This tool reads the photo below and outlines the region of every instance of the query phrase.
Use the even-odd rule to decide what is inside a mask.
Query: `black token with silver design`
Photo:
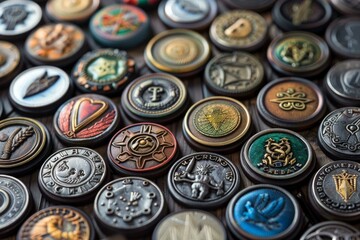
[[[348,222],[355,221],[360,219],[360,163],[349,161],[342,160],[338,161],[332,162],[325,165],[319,169],[311,181],[309,188],[309,199],[313,210],[322,218],[330,220],[339,220]]]
[[[94,202],[94,212],[95,218],[100,227],[110,234],[119,233],[132,237],[144,234],[152,230],[153,228],[164,215],[167,209],[161,189],[151,181],[147,179],[139,177],[126,177],[117,179],[105,185],[98,193]]]
[[[326,221],[317,224],[308,229],[301,237],[300,240],[325,240],[330,239],[337,240],[344,239],[353,240],[360,239],[360,231],[355,228],[352,226],[343,222],[335,221]]]
[[[27,216],[30,212],[32,207],[32,199],[29,191],[27,187],[19,180],[13,177],[6,175],[0,175],[0,237],[3,237],[12,233],[25,220]]]
[[[105,162],[99,153],[88,148],[80,147],[74,147],[70,148],[65,148],[58,151],[53,154],[45,161],[40,170],[38,180],[40,189],[44,195],[57,202],[71,203],[82,202],[91,198],[94,197],[98,190],[104,183],[107,179],[107,168]]]
[[[218,154],[205,152],[200,152],[188,155],[175,162],[169,172],[167,182],[171,195],[178,201],[185,205],[200,208],[208,208],[220,206],[226,203],[232,196],[238,192],[240,185],[240,175],[235,165],[228,159]]]
[[[215,57],[207,64],[204,75],[205,83],[209,89],[215,93],[227,96],[242,98],[248,97],[254,94],[262,85],[264,77],[264,69],[261,63],[253,55],[242,52],[233,52],[235,53],[222,54]]]

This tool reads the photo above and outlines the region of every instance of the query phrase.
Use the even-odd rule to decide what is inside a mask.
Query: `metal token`
[[[188,101],[187,91],[182,81],[172,75],[163,73],[154,73],[142,76],[132,81],[122,94],[122,102],[121,100],[122,107],[126,114],[137,121],[150,120],[153,122],[168,122],[173,120],[185,111]]]
[[[42,16],[42,11],[39,5],[32,1],[20,0],[7,0],[0,3],[0,37],[4,39],[10,39],[22,37],[24,36],[32,30],[40,23]]]
[[[161,240],[170,239],[174,240],[193,239],[200,239],[223,240],[227,239],[227,233],[222,223],[213,215],[208,212],[203,211],[199,210],[183,210],[185,211],[176,212],[169,215],[164,218],[156,227],[152,235],[152,240]]]
[[[278,240],[296,239],[295,236],[297,236],[302,229],[303,221],[303,216],[300,208],[294,197],[288,192],[280,187],[264,184],[248,187],[235,195],[228,205],[226,212],[226,222],[233,235],[239,239],[255,239]]]
[[[182,158],[173,164],[168,174],[167,182],[171,194],[176,200],[185,205],[198,208],[209,208],[218,207],[228,202],[231,197],[239,190],[240,184],[240,175],[235,165],[228,159],[220,155],[213,153],[199,152],[193,154],[187,155]]]
[[[147,15],[142,9],[134,6],[123,4],[114,4],[116,5],[111,5],[104,8],[95,13],[90,21],[90,31],[95,40],[102,45],[106,47],[112,47],[116,48],[121,47],[121,49],[127,49],[132,48],[142,43],[147,40],[151,33],[149,17]]]
[[[100,187],[102,186],[107,178],[107,170],[105,162],[99,153],[91,149],[80,147],[75,147],[71,148],[65,148],[58,151],[51,155],[43,164],[39,172],[38,182],[40,189],[44,195],[57,202],[74,203],[78,203],[90,199],[95,196]]]
[[[201,29],[206,28],[212,21],[215,17],[217,13],[218,6],[216,0],[200,0],[196,1],[186,0],[167,0],[161,2],[158,9],[158,14],[160,19],[167,25],[173,28]]]
[[[359,16],[360,12],[360,2],[352,0],[330,0],[330,2],[335,9],[343,14],[348,15],[350,15]]]
[[[15,76],[19,73],[22,68],[23,63],[22,58],[22,57],[18,48],[13,44],[9,42],[1,41],[0,42],[0,86],[4,86],[11,82]]]
[[[25,54],[32,63],[36,65],[45,65],[47,64],[57,66],[65,66],[70,64],[77,60],[84,50],[86,46],[85,35],[83,31],[78,27],[72,24],[64,23],[59,23],[57,24],[50,24],[42,26],[29,35],[25,43]]]
[[[224,0],[224,3],[228,5],[229,7],[233,8],[249,10],[256,11],[263,11],[268,9],[274,4],[276,0],[258,0],[254,1],[244,0]]]
[[[16,117],[12,118],[8,118],[0,121],[0,174],[18,175],[28,173],[40,162],[45,158],[51,150],[51,140],[48,131],[43,124],[33,119],[20,117]]]
[[[284,129],[277,129],[273,128],[259,132],[249,139],[242,149],[241,154],[241,165],[244,169],[244,173],[255,182],[266,183],[270,183],[279,186],[294,186],[308,177],[312,172],[316,163],[315,155],[308,141],[300,135],[292,131]]]
[[[178,148],[176,139],[172,132],[163,126],[153,123],[139,123],[130,125],[120,130],[110,141],[108,147],[108,158],[112,167],[121,173],[130,175],[153,176],[165,171],[174,158],[176,157]]]
[[[317,224],[308,229],[302,236],[299,240],[323,240],[330,239],[337,240],[344,239],[355,240],[360,238],[360,233],[357,229],[350,225],[342,222],[336,221],[326,221]]]
[[[222,14],[215,19],[211,25],[209,34],[212,41],[215,45],[223,50],[229,51],[238,50],[253,51],[258,49],[263,46],[266,40],[267,36],[267,24],[264,18],[260,15],[252,11],[238,10],[227,12]]]
[[[0,224],[0,229],[1,231],[0,236],[3,237],[12,233],[25,219],[29,213],[32,207],[32,202],[30,193],[27,187],[19,180],[13,177],[5,175],[0,175]]]
[[[73,207],[67,206],[53,206],[41,210],[32,215],[22,226],[18,232],[16,238],[17,240],[30,239],[78,239],[95,240],[95,231],[90,219],[84,212],[79,209]]]
[[[318,86],[308,80],[300,78],[292,78],[284,78],[278,79],[267,84],[260,92],[257,98],[257,108],[260,115],[263,119],[265,121],[272,126],[274,126],[291,129],[298,131],[302,129],[309,128],[322,118],[325,113],[326,109],[323,96]]]
[[[152,38],[147,45],[144,53],[144,57],[147,64],[153,71],[170,73],[177,76],[186,76],[193,75],[201,71],[209,58],[211,52],[210,45],[204,37],[194,31],[182,29],[175,30],[170,30],[162,32]]]
[[[186,140],[196,149],[209,151],[226,152],[234,150],[247,138],[250,133],[251,121],[250,115],[247,109],[243,104],[236,100],[231,98],[218,96],[206,98],[195,103],[187,112],[183,121],[183,132]]]
[[[20,111],[28,113],[48,113],[58,108],[60,104],[72,94],[72,86],[68,75],[62,70],[56,67],[48,66],[38,66],[40,67],[29,68],[18,75],[12,82],[9,89],[9,98],[14,106]]]
[[[277,1],[272,11],[272,15],[273,19],[277,25],[281,28],[286,31],[295,31],[299,30],[315,32],[322,32],[330,20],[332,16],[332,9],[329,3],[325,0],[281,0]]]
[[[73,98],[64,103],[57,111],[54,117],[54,124],[56,136],[63,142],[68,145],[87,146],[93,146],[100,143],[104,143],[103,140],[111,136],[118,126],[120,119],[118,109],[112,101],[106,97],[94,94],[83,94]]]
[[[318,135],[319,145],[322,149],[324,153],[333,159],[338,159],[359,160],[360,154],[360,141],[358,137],[360,130],[359,124],[360,114],[360,108],[354,107],[348,107],[344,108],[337,109],[326,116],[321,123],[318,131]]]
[[[285,75],[295,75],[306,77],[314,76],[319,74],[327,68],[329,61],[330,51],[325,41],[316,35],[306,32],[294,32],[290,33],[287,33],[274,39],[268,48],[267,57],[272,66],[276,70]]]
[[[96,11],[100,4],[100,0],[51,0],[46,3],[46,14],[52,19],[56,21],[84,22],[89,19],[92,14]]]
[[[312,208],[322,218],[331,220],[352,221],[360,220],[360,188],[359,190],[360,182],[360,164],[356,162],[340,160],[341,161],[330,162],[319,169],[310,183],[309,190],[309,197]]]
[[[112,234],[118,232],[132,237],[143,234],[152,230],[159,221],[164,216],[166,209],[165,201],[162,192],[158,186],[152,182],[144,178],[136,177],[126,177],[117,179],[105,185],[98,193],[94,202],[94,212],[96,221],[105,229]]]
[[[333,21],[329,26],[326,31],[326,40],[332,50],[338,55],[345,58],[360,58],[360,18],[356,17],[350,18],[340,18]]]
[[[327,95],[336,105],[343,106],[360,106],[360,95],[359,91],[360,85],[360,60],[348,60],[335,64],[329,71],[326,78],[325,87],[327,91]]]
[[[120,92],[128,82],[133,80],[135,74],[136,68],[134,59],[128,56],[127,52],[116,49],[100,49],[89,52],[82,57],[75,66],[72,72],[72,78],[79,89],[84,92],[90,92],[108,95]]]
[[[242,98],[248,97],[255,93],[262,85],[264,77],[264,69],[261,63],[252,55],[242,52],[233,52],[235,53],[222,54],[215,57],[210,61],[208,63],[205,69],[205,83],[211,91],[221,95]]]

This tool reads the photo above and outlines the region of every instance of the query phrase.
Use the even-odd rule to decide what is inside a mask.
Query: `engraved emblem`
[[[75,12],[79,12],[83,11],[88,8],[91,4],[91,1],[89,0],[62,0],[61,3],[62,8],[67,11]]]
[[[163,93],[164,91],[164,89],[160,86],[153,86],[149,88],[148,87],[147,91],[150,92],[152,96],[151,95],[150,101],[153,102],[157,102],[161,101],[161,97],[160,93]]]
[[[12,153],[18,148],[29,138],[35,134],[33,127],[29,126],[30,127],[22,128],[20,127],[15,129],[9,136],[5,134],[0,134],[0,142],[5,142],[5,143],[2,150],[1,151],[0,159],[2,160],[6,160],[10,159]]]
[[[28,12],[25,5],[19,4],[15,4],[10,6],[5,7],[3,13],[0,17],[0,21],[4,24],[6,25],[6,30],[15,30],[15,29],[18,24],[25,24],[25,20],[27,19],[28,15],[32,13],[33,12]]]
[[[199,14],[204,13],[204,9],[196,2],[189,0],[176,0],[176,3],[185,11],[192,14]]]
[[[218,104],[210,104],[206,105],[200,109],[196,113],[194,119],[194,125],[198,131],[202,134],[206,136],[215,137],[220,137],[225,136],[231,133],[236,130],[239,125],[241,121],[241,117],[239,111],[234,107],[230,105],[217,103]]]
[[[298,92],[294,89],[293,88],[289,88],[284,92],[280,92],[276,94],[277,99],[272,99],[269,101],[276,103],[278,103],[280,108],[285,111],[289,111],[293,110],[302,111],[306,109],[306,105],[314,100],[308,99],[306,93],[302,92]]]
[[[284,62],[291,65],[293,67],[297,67],[304,66],[312,64],[316,60],[315,57],[315,49],[313,45],[309,42],[307,41],[286,41],[288,42],[284,43],[280,52],[280,59]]]
[[[353,29],[353,26],[351,25],[347,25],[346,27],[345,25],[345,30],[346,34],[344,38],[346,42],[346,46],[349,49],[353,49],[358,45],[360,44],[356,35],[356,33],[357,29]]]
[[[356,90],[360,88],[360,70],[356,69],[352,69],[347,71],[346,72],[343,77],[344,81],[344,84],[348,87],[353,88],[357,89]],[[346,87],[345,89],[347,89]]]
[[[347,202],[356,191],[357,193],[357,181],[358,175],[353,174],[349,174],[346,170],[341,170],[343,171],[339,174],[335,175],[332,176],[335,183],[337,193],[338,193],[345,202]]]
[[[199,50],[196,43],[192,40],[187,38],[179,37],[175,39],[171,39],[171,41],[164,42],[160,47],[159,53],[162,57],[164,61],[168,62],[170,64],[182,65],[189,64],[198,58]]]
[[[142,20],[134,13],[133,12],[126,9],[120,8],[114,8],[116,9],[111,9],[111,10],[102,15],[98,25],[102,30],[109,34],[114,35],[122,35],[135,31],[143,24],[143,20]]]
[[[60,77],[59,75],[48,76],[48,72],[46,71],[45,70],[44,74],[34,80],[29,86],[26,90],[25,95],[23,98],[26,98],[37,94],[46,90],[56,83]]]
[[[262,228],[266,230],[272,230],[282,228],[281,224],[278,220],[279,215],[283,212],[285,205],[285,201],[283,197],[279,197],[278,199],[272,200],[270,195],[268,193],[264,193],[258,195],[255,202],[247,201],[245,205],[246,212],[242,213],[242,220],[255,225]]]
[[[101,57],[89,65],[88,70],[88,71],[92,76],[94,80],[98,80],[108,75],[112,75],[116,74],[116,68],[117,62],[113,60],[107,59]]]
[[[304,1],[298,4],[294,4],[292,8],[292,23],[295,25],[299,25],[307,21],[308,21],[311,16],[312,12],[312,0],[302,0]]]
[[[290,142],[287,138],[281,138],[279,142],[277,142],[274,140],[270,138],[270,139],[266,140],[266,146],[265,144],[266,152],[262,161],[263,164],[268,165],[272,167],[285,167],[289,165],[292,165],[296,163],[296,159],[293,155]]]
[[[251,33],[253,28],[252,27],[251,22],[247,19],[243,18],[239,18],[238,20],[228,27],[226,28],[224,32],[227,37],[236,38],[243,38],[248,37]]]

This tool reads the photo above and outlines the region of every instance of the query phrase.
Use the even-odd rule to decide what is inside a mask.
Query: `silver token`
[[[342,222],[334,221],[325,221],[327,222],[322,222],[317,224],[313,226],[304,233],[300,239],[301,240],[330,240],[328,239],[335,240],[353,240],[360,239],[360,231],[348,224]]]

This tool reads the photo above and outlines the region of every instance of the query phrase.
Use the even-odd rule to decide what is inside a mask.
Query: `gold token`
[[[51,0],[47,2],[46,11],[49,17],[61,21],[83,21],[89,18],[96,10],[99,6],[100,2],[99,0]]]

